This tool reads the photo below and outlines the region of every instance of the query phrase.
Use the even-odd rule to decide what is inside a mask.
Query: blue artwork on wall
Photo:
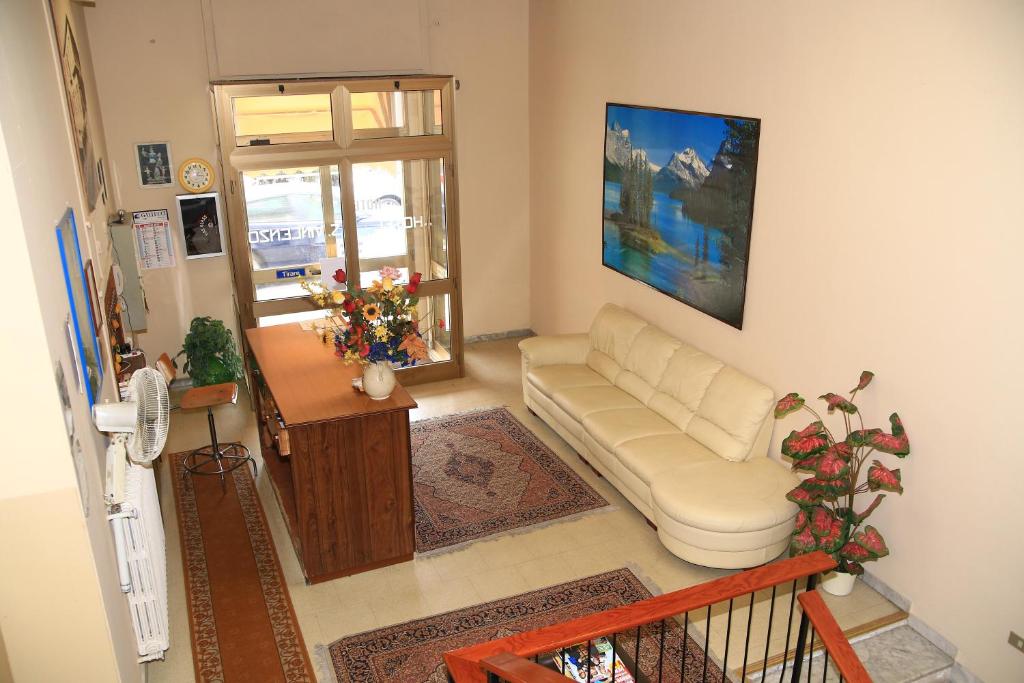
[[[735,327],[742,328],[760,125],[759,119],[643,107],[610,103],[606,108],[603,203],[603,264]]]
[[[69,207],[56,229],[56,234],[60,259],[70,307],[73,333],[72,340],[77,351],[78,371],[81,377],[84,390],[91,408],[98,398],[102,382],[102,368],[99,341],[95,332],[96,328],[87,293],[88,284],[78,239],[77,227],[73,211]]]

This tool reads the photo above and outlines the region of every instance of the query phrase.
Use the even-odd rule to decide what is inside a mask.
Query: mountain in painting
[[[673,153],[668,163],[657,172],[655,178],[655,190],[668,193],[681,187],[693,189],[699,187],[709,175],[710,171],[693,148],[689,147],[680,152]]]

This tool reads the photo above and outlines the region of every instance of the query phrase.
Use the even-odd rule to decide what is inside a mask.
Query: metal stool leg
[[[257,477],[257,465],[248,448],[241,444],[233,443],[221,446],[218,440],[212,407],[208,409],[208,421],[211,439],[211,444],[194,450],[185,456],[183,476],[190,474],[207,475],[217,475],[220,479],[222,490],[226,494],[226,474],[249,462],[253,469],[253,478]]]

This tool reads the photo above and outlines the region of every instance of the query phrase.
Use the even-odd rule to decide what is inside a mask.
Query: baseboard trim
[[[861,578],[866,584],[884,597],[905,612],[910,612],[911,600],[894,589],[885,582],[869,571],[865,571]]]
[[[471,344],[481,342],[493,341],[517,337],[527,337],[536,336],[536,334],[531,328],[520,329],[469,336],[465,338],[465,344]]]

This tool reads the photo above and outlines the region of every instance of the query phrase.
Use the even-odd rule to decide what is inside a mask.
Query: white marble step
[[[954,660],[904,622],[856,639],[852,645],[875,683],[930,683],[949,680]],[[827,683],[837,683],[839,678],[831,663],[826,673],[822,653],[817,653],[810,664],[811,676],[807,677],[808,663],[805,658],[800,680],[823,681]],[[765,677],[764,682],[788,683],[791,679],[792,664],[790,662],[783,678],[781,666],[768,671]],[[760,681],[760,672],[754,677],[748,676],[748,681]]]

